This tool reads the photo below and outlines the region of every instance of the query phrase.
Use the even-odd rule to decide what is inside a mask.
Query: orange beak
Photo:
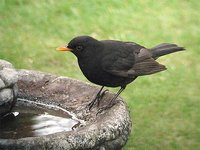
[[[72,49],[65,47],[59,47],[57,48],[56,49],[56,50],[61,51],[71,51]]]

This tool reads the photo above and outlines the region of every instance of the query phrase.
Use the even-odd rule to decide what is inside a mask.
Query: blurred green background
[[[128,41],[133,41],[147,47],[152,47],[160,43],[165,42],[176,43],[187,48],[187,51],[176,53],[160,58],[159,62],[166,65],[168,70],[157,74],[138,78],[134,83],[130,84],[121,96],[125,99],[128,104],[133,124],[132,132],[128,142],[124,149],[127,150],[153,150],[157,149],[168,150],[195,150],[200,149],[200,61],[199,63],[200,55],[200,1],[196,0],[164,0],[160,1],[148,0],[94,0],[88,1],[84,0],[80,1],[52,0],[0,0],[0,59],[4,59],[9,61],[14,64],[16,68],[22,68],[43,71],[59,75],[67,76],[88,82],[79,69],[75,56],[70,53],[63,53],[55,51],[55,48],[66,43],[75,36],[80,35],[89,35],[99,39],[112,39]],[[115,93],[117,89],[109,89]]]

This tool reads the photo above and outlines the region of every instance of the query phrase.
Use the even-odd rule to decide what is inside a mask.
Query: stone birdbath
[[[112,108],[108,109],[97,115],[98,109],[96,105],[89,111],[86,106],[95,96],[99,89],[99,87],[76,80],[61,76],[57,76],[46,73],[28,70],[19,70],[15,71],[10,63],[0,60],[0,97],[0,107],[1,117],[6,116],[16,102],[17,106],[23,105],[28,107],[30,113],[37,104],[43,104],[47,106],[52,106],[56,111],[61,108],[69,112],[78,123],[73,126],[71,130],[58,132],[45,135],[14,138],[5,138],[0,136],[0,149],[13,150],[17,149],[24,150],[39,150],[43,149],[54,150],[58,150],[62,149],[71,150],[120,150],[126,144],[131,128],[131,122],[128,110],[126,105],[121,98],[118,98],[119,102],[115,104]],[[107,92],[100,102],[100,107],[106,105],[113,96],[113,93]],[[21,130],[25,130],[22,125]],[[9,70],[7,73],[4,71]],[[5,79],[9,77],[9,80]],[[14,116],[16,119],[18,116]]]

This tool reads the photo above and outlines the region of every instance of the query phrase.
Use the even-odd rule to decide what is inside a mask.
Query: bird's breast
[[[100,80],[100,79],[102,75],[103,71],[101,67],[100,62],[99,64],[96,60],[95,62],[91,60],[89,61],[77,61],[79,62],[79,66],[81,70],[87,79],[91,81],[92,82],[94,82],[94,80]]]
[[[80,68],[86,78],[91,82],[102,86],[115,87],[126,85],[128,83],[132,81],[132,79],[129,79],[122,77],[115,76],[103,70],[103,69],[100,63],[97,62],[99,61],[92,62],[90,59],[90,63],[86,63],[83,61],[78,61],[79,65]]]

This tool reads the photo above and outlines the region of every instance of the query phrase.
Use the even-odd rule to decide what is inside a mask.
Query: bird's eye
[[[79,45],[80,46],[76,46],[76,50],[80,51],[84,48],[83,47]]]

